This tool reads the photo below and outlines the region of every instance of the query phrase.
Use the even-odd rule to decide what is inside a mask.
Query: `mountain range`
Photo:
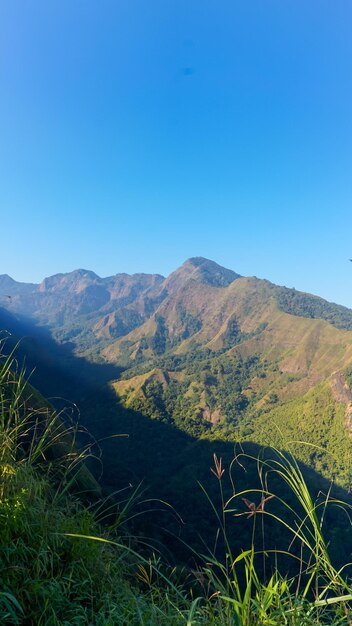
[[[250,440],[260,444],[284,446],[286,442],[306,442],[312,445],[292,444],[300,459],[346,486],[351,477],[352,373],[352,310],[325,300],[254,277],[244,277],[207,259],[197,257],[190,259],[166,278],[157,274],[120,274],[102,279],[93,272],[82,269],[45,278],[41,284],[18,283],[6,275],[0,275],[0,307],[20,323],[33,324],[33,333],[48,332],[59,347],[58,354],[61,370],[66,366],[62,351],[68,348],[79,361],[111,366],[110,378],[115,378],[110,384],[118,402],[128,409],[186,432],[197,438],[236,441]]]

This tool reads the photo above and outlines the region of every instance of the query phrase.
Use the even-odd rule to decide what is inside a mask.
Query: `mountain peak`
[[[198,267],[201,265],[205,264],[209,264],[215,263],[215,262],[211,260],[204,257],[198,256],[196,257],[191,257],[184,262],[183,265],[185,265],[189,264],[195,266],[193,267]]]
[[[7,274],[1,274],[0,277],[0,281],[4,283],[10,283],[12,284],[16,282],[14,279]]]
[[[24,283],[16,281],[12,277],[7,274],[2,274],[0,277],[0,293],[5,292],[10,295],[15,295],[20,292],[24,291],[28,292],[37,285],[30,283]]]
[[[207,284],[216,287],[225,287],[241,276],[235,272],[220,265],[215,262],[203,257],[191,257],[183,263],[181,267],[170,275],[168,282],[172,281],[172,283],[177,276],[177,282],[184,280],[194,280],[199,283]]]
[[[43,280],[39,287],[39,292],[46,292],[61,289],[66,290],[67,288],[76,289],[87,283],[93,283],[101,281],[100,277],[92,271],[83,269],[77,269],[67,273],[59,273],[48,277]]]

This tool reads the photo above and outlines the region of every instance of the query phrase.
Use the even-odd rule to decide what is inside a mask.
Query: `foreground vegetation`
[[[348,625],[352,618],[350,604],[352,597],[348,581],[348,567],[337,570],[331,561],[324,533],[324,520],[330,506],[342,507],[346,513],[346,527],[350,522],[348,507],[327,494],[313,502],[299,467],[293,458],[276,451],[251,460],[240,448],[232,464],[244,466],[248,461],[257,463],[257,485],[238,491],[233,480],[232,467],[226,468],[232,494],[225,497],[225,469],[220,458],[214,455],[211,477],[218,483],[219,495],[216,503],[208,496],[206,486],[199,486],[208,502],[209,517],[213,515],[216,538],[215,545],[204,547],[203,555],[189,547],[190,566],[171,566],[153,549],[138,541],[128,531],[127,514],[134,502],[102,500],[97,487],[82,463],[91,450],[77,451],[75,429],[63,427],[63,420],[26,382],[22,370],[17,367],[14,355],[2,358],[0,368],[0,624],[63,625],[162,625],[297,626],[311,626],[321,624]],[[252,542],[234,554],[231,538],[239,517],[245,518],[252,527]],[[265,524],[277,524],[290,538],[284,551],[265,544]],[[282,498],[276,488],[279,483],[286,485],[287,497]],[[286,564],[293,560],[297,567],[278,567],[284,557]]]

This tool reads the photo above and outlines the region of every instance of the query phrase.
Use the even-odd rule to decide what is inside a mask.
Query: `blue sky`
[[[0,271],[20,280],[39,282],[44,276],[85,266],[101,275],[141,271],[168,274],[190,256],[206,256],[245,275],[256,275],[352,306],[352,239],[351,235],[352,167],[352,40],[350,33],[352,6],[349,0],[224,1],[220,0],[59,0],[5,0],[0,3],[0,197],[1,226]]]

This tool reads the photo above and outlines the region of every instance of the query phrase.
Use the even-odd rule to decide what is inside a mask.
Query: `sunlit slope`
[[[99,363],[88,381],[94,380],[99,368],[107,380],[124,372],[118,381],[112,383],[114,390],[128,408],[177,427],[197,437],[228,439],[251,439],[259,443],[274,443],[280,446],[280,438],[310,441],[324,448],[322,456],[309,454],[303,446],[298,451],[301,459],[313,464],[319,471],[348,473],[352,423],[352,311],[317,297],[252,277],[244,277],[202,257],[190,259],[166,278],[159,275],[136,274],[132,276],[121,274],[102,279],[92,272],[81,270],[48,278],[39,285],[24,285],[11,280],[8,276],[0,276],[1,305],[17,315],[25,310],[33,323],[46,326],[60,342],[68,342],[64,353],[55,347],[55,356],[61,368],[78,355]],[[336,465],[326,459],[332,451],[339,457]]]
[[[155,314],[137,329],[112,344],[104,350],[105,357],[112,361],[126,361],[130,364],[166,353],[182,355],[191,350],[208,348],[214,352],[227,349],[239,351],[242,355],[260,354],[263,358],[278,361],[282,371],[311,377],[315,382],[330,375],[334,370],[343,368],[352,360],[352,331],[341,330],[324,320],[307,318],[289,314],[280,310],[277,295],[280,288],[266,281],[253,278],[239,278],[226,287],[220,288],[200,283],[188,283],[169,296],[158,308]],[[161,337],[159,347],[157,343],[158,333]]]
[[[299,458],[346,485],[351,467],[350,415],[352,395],[345,380],[344,372],[352,363],[352,331],[339,329],[326,320],[289,314],[280,309],[280,288],[266,281],[253,278],[239,278],[224,288],[193,282],[180,287],[160,305],[155,314],[143,325],[105,350],[106,357],[129,366],[122,379],[114,382],[113,387],[126,406],[149,416],[174,425],[196,436],[234,440],[251,440],[262,444],[282,446],[289,441],[305,441],[320,447],[315,451],[304,445],[294,444]],[[197,320],[198,326],[194,333],[185,337],[184,320]]]
[[[20,314],[45,327],[61,342],[70,342],[76,354],[84,355],[93,360],[103,357],[112,362],[127,365],[170,351],[181,353],[197,347],[209,345],[212,350],[224,349],[249,339],[254,333],[259,334],[265,324],[269,323],[274,311],[278,310],[299,317],[325,320],[338,329],[352,330],[352,311],[314,296],[274,285],[268,281],[241,277],[235,272],[203,257],[193,257],[165,278],[157,274],[117,274],[103,279],[91,271],[81,269],[65,274],[59,274],[46,278],[39,284],[28,284],[16,282],[7,275],[0,275],[0,305],[13,314]]]

